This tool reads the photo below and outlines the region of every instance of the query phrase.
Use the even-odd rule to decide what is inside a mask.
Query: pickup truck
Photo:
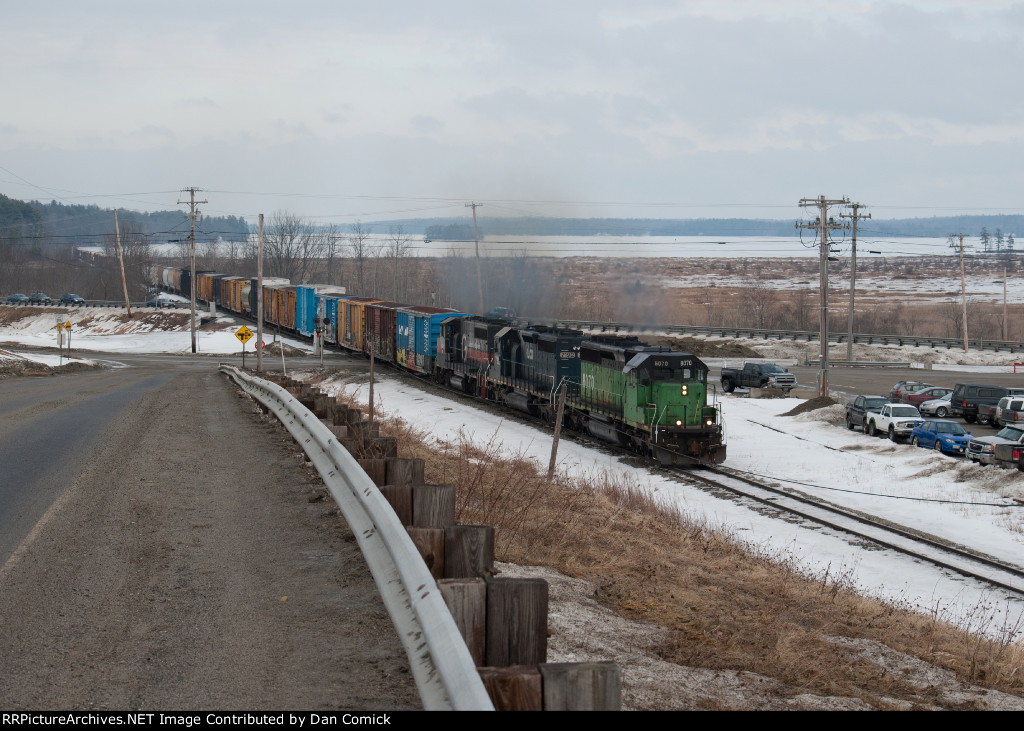
[[[866,419],[868,413],[876,413],[880,411],[882,406],[889,402],[887,397],[880,395],[860,395],[846,405],[846,424],[849,430],[853,430],[858,426],[866,429]]]
[[[1024,427],[1016,426],[1006,426],[993,436],[972,437],[966,452],[969,459],[980,464],[998,464],[1005,467],[1014,467],[1017,463],[1013,458],[1013,452],[1018,450],[1018,459],[1020,449],[1024,443]]]
[[[869,412],[866,417],[865,430],[870,436],[885,434],[894,442],[910,437],[915,427],[923,421],[917,408],[909,405],[885,403],[877,413]]]
[[[755,388],[778,388],[787,393],[797,385],[795,376],[776,364],[766,363],[745,363],[742,369],[723,368],[721,374],[721,384],[724,391],[730,394],[736,387]]]

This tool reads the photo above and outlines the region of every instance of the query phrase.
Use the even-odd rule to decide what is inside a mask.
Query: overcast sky
[[[1024,2],[990,0],[910,2],[799,0],[456,2],[275,1],[199,2],[0,0],[0,90],[0,193],[13,197],[147,210],[176,209],[180,188],[198,186],[208,214],[254,216],[283,210],[342,225],[384,217],[466,215],[465,201],[483,201],[482,215],[520,215],[799,218],[801,197],[844,196],[868,205],[876,218],[1024,211],[1024,81]]]

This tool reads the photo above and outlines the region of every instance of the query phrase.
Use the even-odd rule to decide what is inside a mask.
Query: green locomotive
[[[580,387],[570,392],[569,400],[575,410],[576,426],[603,440],[626,446],[667,464],[722,463],[726,456],[720,408],[708,402],[708,368],[698,357],[662,347],[645,345],[635,340],[595,339],[582,342],[580,349]]]

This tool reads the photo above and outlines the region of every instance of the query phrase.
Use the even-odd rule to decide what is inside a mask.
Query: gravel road
[[[145,710],[413,709],[421,707],[406,658],[353,536],[289,435],[275,420],[265,416],[212,366],[179,372],[139,397],[112,420],[93,452],[77,456],[81,469],[0,569],[0,708],[46,710],[92,709]]]

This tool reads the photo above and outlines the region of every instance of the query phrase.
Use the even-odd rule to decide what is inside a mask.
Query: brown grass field
[[[478,450],[466,440],[438,446],[400,421],[388,421],[381,431],[400,438],[402,456],[424,458],[428,482],[458,486],[458,522],[497,526],[496,553],[499,561],[528,566],[545,566],[592,583],[596,600],[622,617],[664,628],[649,652],[676,666],[714,671],[722,678],[746,677],[747,672],[772,681],[757,697],[729,695],[726,702],[718,691],[674,688],[668,683],[656,693],[630,696],[626,669],[624,695],[635,709],[661,709],[788,708],[856,707],[883,709],[978,709],[991,707],[1001,693],[1024,697],[1024,647],[1009,638],[1015,628],[1009,628],[1004,641],[982,638],[944,621],[938,612],[865,598],[853,592],[847,575],[808,577],[782,559],[744,549],[728,535],[656,503],[635,485],[581,482],[571,479],[547,480],[528,459],[502,458],[497,444]],[[964,687],[979,686],[972,692],[952,692],[937,682],[921,682],[907,657],[937,672],[945,671]],[[901,660],[880,664],[876,653],[850,649],[859,645],[892,649]]]

